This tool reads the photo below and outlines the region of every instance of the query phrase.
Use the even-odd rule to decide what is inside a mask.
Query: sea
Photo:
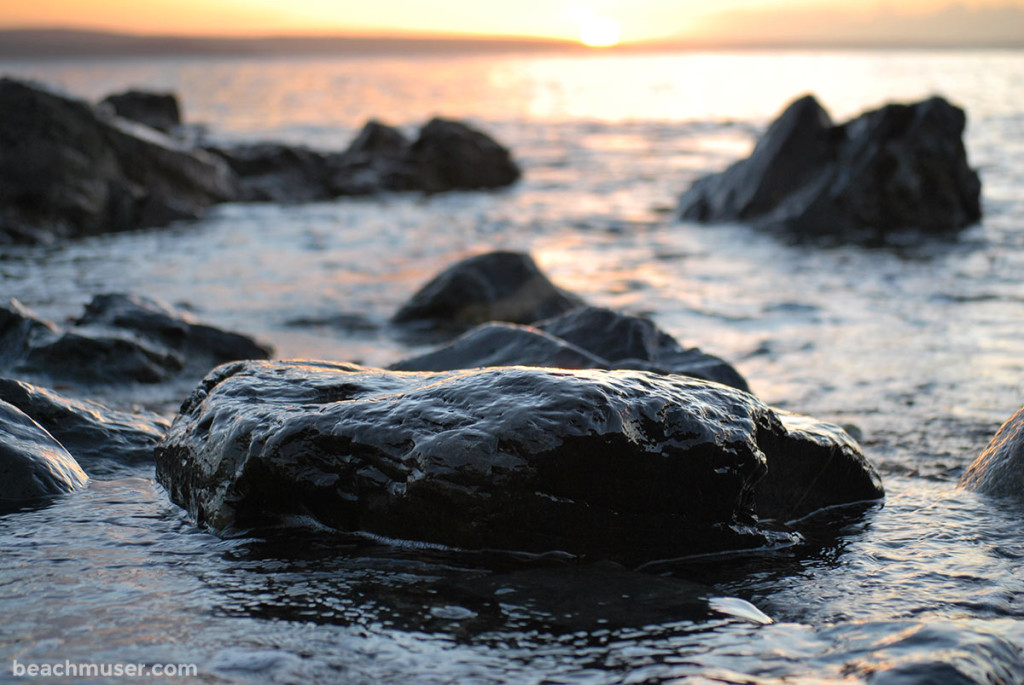
[[[371,117],[413,133],[434,115],[463,119],[507,145],[524,171],[521,182],[500,191],[385,195],[302,204],[224,204],[196,222],[35,247],[5,247],[0,255],[0,296],[16,298],[48,319],[66,322],[97,292],[133,292],[180,305],[205,322],[248,333],[275,346],[277,358],[320,358],[382,366],[422,350],[389,329],[389,316],[425,281],[460,258],[496,249],[528,251],[553,281],[594,304],[648,316],[677,339],[732,362],[766,403],[847,426],[884,479],[885,503],[823,521],[798,549],[661,561],[635,570],[553,554],[542,557],[456,550],[329,534],[221,539],[195,526],[154,481],[153,466],[128,466],[95,477],[88,488],[40,508],[0,516],[0,681],[14,680],[26,664],[144,664],[134,682],[166,682],[151,666],[192,665],[182,680],[209,683],[831,683],[1024,683],[1024,504],[958,490],[957,479],[1002,423],[1024,404],[1024,51],[863,50],[302,57],[177,57],[0,62],[0,74],[36,79],[91,101],[127,88],[175,91],[194,133],[221,144],[272,140],[341,151]],[[788,101],[814,93],[838,122],[880,105],[942,95],[967,111],[967,152],[983,183],[983,220],[952,238],[915,237],[882,247],[793,241],[739,224],[700,226],[676,218],[676,200],[695,179],[742,158]],[[184,384],[69,389],[119,407],[146,407],[172,416],[196,379]],[[122,682],[109,669],[91,682]]]

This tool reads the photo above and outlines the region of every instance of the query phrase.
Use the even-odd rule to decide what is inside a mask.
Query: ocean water
[[[275,346],[279,358],[313,357],[384,365],[417,351],[390,334],[386,319],[419,285],[456,259],[494,248],[529,250],[553,280],[596,304],[647,314],[678,339],[732,361],[767,403],[854,427],[887,488],[885,505],[818,525],[808,547],[771,554],[663,562],[638,570],[387,545],[364,539],[222,540],[195,528],[153,482],[152,468],[128,468],[48,507],[0,517],[0,680],[12,677],[11,663],[195,663],[202,682],[662,682],[1024,682],[1024,505],[957,491],[956,478],[1024,399],[1024,52],[859,52],[329,59],[174,59],[0,63],[2,74],[34,77],[91,100],[127,87],[175,90],[186,115],[216,141],[282,140],[327,149],[343,149],[369,117],[413,130],[435,114],[466,119],[510,146],[525,172],[520,184],[499,192],[385,196],[301,205],[223,205],[195,224],[86,239],[53,248],[7,248],[0,257],[0,291],[59,321],[74,315],[95,292],[131,291],[187,305],[204,321],[254,334]],[[954,238],[883,248],[795,245],[740,225],[699,226],[674,219],[674,202],[693,180],[747,154],[761,131],[791,98],[813,91],[838,121],[884,103],[942,94],[968,112],[968,157],[982,175],[985,220]],[[88,390],[90,395],[121,406],[140,404],[171,413],[190,388],[182,385]]]

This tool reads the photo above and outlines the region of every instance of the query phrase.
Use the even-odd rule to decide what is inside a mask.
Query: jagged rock
[[[62,238],[162,225],[178,219],[194,219],[202,215],[210,205],[236,197],[233,175],[223,162],[203,152],[191,149],[151,129],[110,114],[83,101],[57,94],[40,86],[4,77],[0,83],[0,151],[0,242],[52,242]]]
[[[575,369],[627,369],[651,371],[665,374],[676,373],[718,382],[749,392],[745,379],[725,361],[694,348],[684,349],[670,336],[657,328],[649,319],[621,314],[605,308],[581,307],[553,319],[541,322],[534,327],[493,322],[476,327],[447,344],[423,354],[391,365],[389,369],[411,371],[439,371],[491,366],[521,365]]]
[[[131,90],[109,95],[100,102],[101,106],[109,106],[117,116],[132,120],[168,134],[182,123],[180,108],[177,98],[173,93]]]
[[[813,96],[804,96],[790,105],[761,138],[750,157],[736,163],[723,172],[697,180],[680,201],[681,218],[705,222],[747,221],[760,226],[783,229],[802,235],[825,235],[876,240],[898,231],[946,233],[961,229],[980,220],[980,180],[969,167],[962,139],[965,122],[964,112],[938,96],[912,105],[891,104],[836,126]]]
[[[555,316],[583,305],[580,298],[559,288],[551,283],[528,254],[498,251],[468,258],[449,267],[422,287],[392,318],[393,323],[415,328],[463,330],[477,324],[493,321],[528,323]]]
[[[67,331],[44,319],[14,300],[0,308],[0,372],[102,384],[129,382],[153,383],[164,381],[183,372],[191,372],[198,377],[217,364],[237,359],[268,358],[270,350],[245,336],[194,323],[185,315],[147,298],[116,294],[97,296],[87,307],[85,314]]]
[[[1024,407],[1006,421],[999,429],[986,447],[963,474],[959,482],[960,487],[998,497],[1006,497],[1024,499]]]
[[[514,183],[521,175],[508,150],[485,134],[460,122],[435,118],[424,127],[410,149],[409,158],[416,171],[419,187],[429,192],[440,192],[457,189],[477,189],[502,187]]]
[[[0,507],[18,506],[23,503],[73,491],[86,484],[88,478],[68,452],[49,433],[16,407],[0,399]]]
[[[110,473],[117,465],[150,462],[154,459],[154,448],[164,437],[171,423],[162,416],[145,412],[129,413],[112,409],[95,402],[77,400],[64,397],[52,390],[15,380],[0,377],[0,400],[16,407],[52,435],[75,459],[91,475]]]
[[[818,454],[820,470],[790,468],[788,472],[807,481],[790,483],[790,491],[816,490],[813,506],[882,497],[880,480],[859,452],[848,450],[840,428],[819,426],[810,419],[793,432],[774,411],[749,394],[705,381],[633,371],[577,371],[515,367],[441,373],[400,373],[342,364],[311,362],[239,362],[214,369],[185,402],[165,441],[157,448],[157,477],[172,498],[200,523],[222,534],[303,521],[338,529],[468,548],[494,548],[540,552],[555,550],[629,562],[792,541],[792,535],[758,528],[753,502],[778,509],[790,504],[764,503],[756,483],[774,464]],[[842,437],[840,450],[828,442],[830,434]]]

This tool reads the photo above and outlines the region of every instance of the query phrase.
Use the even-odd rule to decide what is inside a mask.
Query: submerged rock
[[[57,94],[40,86],[4,77],[0,83],[0,151],[0,242],[52,242],[62,238],[164,225],[178,219],[196,219],[211,205],[237,197],[232,174],[223,162],[200,150],[194,150],[151,129],[110,114],[83,101]]]
[[[270,356],[270,349],[245,336],[194,323],[186,315],[150,299],[126,295],[99,295],[87,306],[85,314],[66,330],[40,317],[13,299],[7,306],[0,305],[0,372],[102,384],[129,382],[152,383],[165,381],[183,371],[201,375],[217,364],[238,359],[264,359]]]
[[[534,327],[494,322],[478,326],[447,344],[424,354],[395,363],[389,367],[394,370],[417,371],[439,371],[491,366],[534,366],[576,369],[634,369],[666,374],[675,373],[718,382],[746,391],[750,390],[744,378],[725,361],[694,348],[685,349],[648,319],[621,314],[608,309],[593,307],[580,307],[555,318],[540,322]]]
[[[12,379],[0,378],[0,399],[18,408],[53,436],[76,460],[86,471],[94,475],[107,472],[115,465],[153,461],[155,446],[163,439],[171,423],[164,417],[146,412],[129,413],[112,409],[95,402],[70,399],[48,389]]]
[[[499,321],[524,324],[556,316],[584,304],[580,298],[557,287],[542,273],[530,255],[524,253],[499,251],[467,258],[449,267],[422,287],[392,318],[393,323],[416,328],[462,330],[481,323]]]
[[[5,507],[73,491],[86,484],[88,478],[68,452],[49,433],[16,407],[0,399],[0,507]]]
[[[986,447],[964,473],[959,482],[960,487],[998,497],[1009,497],[1024,499],[1024,407],[1005,422],[999,429]]]
[[[243,362],[215,368],[184,404],[164,443],[157,448],[157,478],[197,522],[223,534],[305,520],[338,529],[474,549],[487,548],[541,552],[557,550],[599,558],[636,561],[766,545],[793,536],[758,528],[754,503],[760,478],[794,451],[819,456],[820,469],[790,469],[807,483],[793,482],[792,489],[816,490],[814,505],[880,498],[883,492],[877,476],[859,452],[836,449],[826,439],[839,428],[791,431],[775,412],[747,393],[699,380],[633,371],[577,371],[515,367],[441,373],[401,373],[326,362]]]
[[[132,120],[168,134],[183,123],[177,97],[172,93],[130,90],[109,95],[100,102],[100,106],[109,106],[117,116]]]
[[[681,218],[705,222],[748,221],[757,225],[788,230],[802,235],[831,235],[862,239],[879,239],[898,231],[945,233],[957,231],[981,219],[979,176],[969,167],[962,139],[965,122],[964,112],[938,96],[912,105],[891,104],[837,126],[813,96],[802,97],[789,106],[758,142],[751,156],[721,172],[698,180],[680,200]]]

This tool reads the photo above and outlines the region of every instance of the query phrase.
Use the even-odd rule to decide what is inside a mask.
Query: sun
[[[621,32],[617,23],[605,17],[591,16],[581,19],[579,32],[580,42],[589,47],[610,47],[619,44]]]

